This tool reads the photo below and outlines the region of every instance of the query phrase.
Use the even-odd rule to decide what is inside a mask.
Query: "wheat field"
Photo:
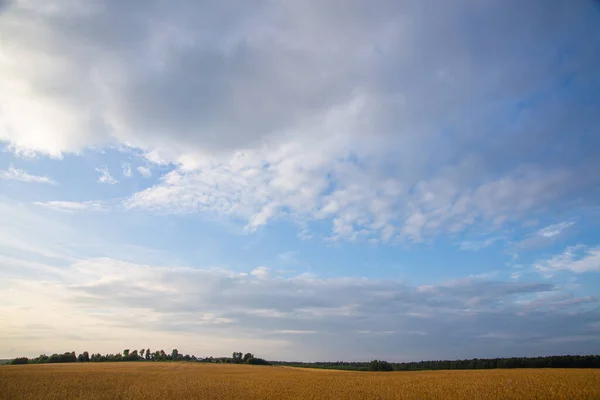
[[[265,399],[600,399],[600,370],[568,369],[544,369],[455,371],[390,372],[386,373],[319,370],[285,367],[187,363],[87,363],[72,364],[0,366],[0,398],[5,399]]]

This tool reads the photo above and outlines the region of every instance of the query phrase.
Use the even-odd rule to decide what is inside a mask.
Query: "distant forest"
[[[530,358],[522,357],[483,359],[445,360],[393,363],[376,360],[369,362],[313,362],[309,363],[299,362],[271,361],[273,365],[289,366],[311,368],[334,369],[365,371],[409,371],[432,370],[496,369],[507,368],[600,368],[600,355],[565,355],[561,356],[535,357]]]
[[[600,355],[571,355],[540,357],[522,357],[481,359],[445,360],[392,363],[381,360],[375,360],[368,362],[303,362],[269,361],[256,357],[251,353],[234,352],[231,357],[197,357],[193,355],[179,353],[178,349],[173,349],[170,353],[160,350],[152,352],[150,349],[134,350],[125,349],[122,353],[108,354],[103,355],[99,353],[91,354],[86,351],[78,355],[74,352],[48,355],[43,354],[35,358],[20,357],[10,360],[9,364],[27,364],[93,362],[154,362],[181,361],[215,363],[288,366],[310,368],[333,369],[363,371],[409,371],[432,370],[522,368],[600,368]]]

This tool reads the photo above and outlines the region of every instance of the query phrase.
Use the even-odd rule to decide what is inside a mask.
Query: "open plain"
[[[0,399],[233,399],[483,399],[600,399],[600,369],[525,369],[395,372],[358,372],[306,369],[288,367],[190,363],[91,363],[0,366]]]

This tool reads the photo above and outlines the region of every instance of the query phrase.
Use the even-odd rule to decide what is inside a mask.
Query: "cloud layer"
[[[467,140],[502,102],[523,98],[557,110],[564,100],[552,92],[554,79],[577,72],[576,80],[587,83],[593,71],[576,63],[590,60],[561,58],[561,51],[573,51],[582,56],[594,56],[583,43],[571,49],[566,33],[583,13],[593,11],[593,5],[581,0],[569,4],[540,2],[506,5],[462,0],[451,5],[421,6],[408,2],[380,1],[365,12],[362,1],[346,3],[308,1],[299,6],[263,0],[251,8],[214,4],[202,6],[188,1],[175,8],[158,1],[135,3],[85,1],[48,7],[39,1],[15,2],[4,8],[0,22],[7,44],[3,49],[2,72],[15,78],[3,83],[3,137],[18,147],[58,156],[62,153],[113,141],[151,151],[172,160],[194,151],[253,148],[271,136],[297,130],[360,98],[362,126],[354,128],[363,137],[384,134],[419,136],[427,144],[438,135],[433,130],[462,128],[459,140]],[[535,128],[520,144],[524,151],[531,139],[552,136],[525,111],[518,122]],[[540,89],[550,92],[547,101],[536,98]],[[556,39],[560,49],[543,45]],[[24,106],[32,117],[20,118]],[[521,132],[504,132],[510,136]]]
[[[590,297],[580,298],[564,292],[549,284],[506,282],[467,278],[434,285],[412,287],[400,281],[357,278],[320,278],[308,275],[284,276],[273,273],[266,267],[260,267],[248,274],[224,270],[140,265],[107,258],[79,260],[63,272],[59,280],[40,282],[13,280],[7,288],[15,304],[1,306],[8,323],[3,332],[3,340],[15,341],[18,326],[34,326],[27,335],[43,335],[62,340],[72,346],[104,346],[92,326],[99,326],[108,341],[122,340],[121,346],[132,341],[131,332],[143,332],[155,345],[160,337],[169,342],[191,335],[236,340],[237,346],[252,345],[265,356],[310,359],[366,359],[373,356],[402,360],[418,357],[443,357],[496,356],[510,349],[524,355],[575,350],[598,339],[600,333],[594,327],[600,317],[595,306],[599,299]],[[189,343],[185,351],[230,353],[232,349],[216,342],[216,347]],[[90,337],[70,340],[72,330]],[[137,338],[131,346],[148,346]],[[45,300],[37,304],[37,296],[43,296]],[[33,298],[23,293],[37,293]],[[351,345],[358,342],[362,345],[356,348]]]
[[[564,134],[586,140],[590,149],[599,144],[593,132],[598,104],[590,89],[599,82],[592,67],[598,60],[589,39],[591,2],[482,3],[463,0],[430,8],[409,2],[380,1],[367,9],[360,0],[341,5],[336,2],[308,1],[299,6],[264,0],[252,7],[186,2],[174,8],[159,1],[144,2],[144,7],[112,1],[99,4],[89,1],[47,7],[37,1],[11,3],[0,15],[0,30],[5,38],[0,65],[1,75],[14,77],[0,85],[1,137],[22,154],[36,152],[56,157],[90,147],[111,145],[139,148],[150,162],[175,164],[176,169],[156,186],[132,196],[126,203],[129,207],[175,212],[205,211],[243,218],[251,231],[280,216],[301,221],[331,219],[331,237],[351,240],[362,237],[386,241],[419,240],[435,233],[460,231],[481,222],[493,227],[534,210],[543,210],[578,193],[581,199],[597,182],[597,158],[577,151]],[[99,182],[117,182],[104,168]],[[584,108],[578,102],[582,95],[592,101]],[[137,168],[144,177],[151,171]]]
[[[231,2],[179,1],[176,7],[165,1],[31,0],[0,2],[0,91],[0,154],[18,165],[37,156],[38,168],[61,169],[61,186],[15,184],[7,180],[55,184],[53,179],[10,166],[0,172],[3,187],[15,187],[15,205],[0,198],[0,276],[10,295],[0,302],[0,315],[6,316],[0,342],[32,352],[77,350],[116,351],[122,346],[192,346],[181,351],[227,354],[243,346],[268,358],[397,359],[531,355],[589,350],[598,341],[600,316],[593,290],[567,290],[573,282],[549,283],[558,274],[586,274],[599,271],[599,245],[575,230],[594,232],[582,215],[600,199],[600,95],[599,12],[593,1],[532,0],[525,2],[466,0],[443,2],[331,0]],[[562,254],[529,254],[512,282],[470,277],[447,269],[443,245],[431,270],[458,279],[416,286],[400,280],[346,277],[344,267],[356,272],[360,264],[331,266],[323,250],[320,268],[330,268],[325,275],[288,275],[259,257],[271,250],[282,265],[299,264],[295,247],[271,242],[243,263],[246,272],[208,268],[194,261],[213,249],[196,250],[195,233],[240,247],[239,240],[191,218],[153,218],[151,214],[202,214],[236,220],[251,234],[271,224],[273,231],[254,234],[257,241],[283,233],[282,220],[298,226],[300,238],[350,241],[389,244],[433,243],[440,236],[464,250],[456,263],[477,264],[477,273],[486,273],[507,260],[486,258],[504,244],[524,254],[574,238]],[[165,266],[157,266],[157,251],[120,243],[106,246],[107,239],[166,247]],[[535,220],[543,225],[524,238],[523,227]],[[52,197],[42,189],[60,189],[65,198]],[[194,268],[172,266],[178,256]],[[72,173],[84,165],[91,170],[89,175]],[[397,271],[383,268],[380,274],[397,277]]]

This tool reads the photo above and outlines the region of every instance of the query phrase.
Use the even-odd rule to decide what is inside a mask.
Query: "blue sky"
[[[113,352],[125,348],[174,348],[204,357],[248,350],[269,359],[308,360],[385,358],[391,361],[600,352],[600,93],[600,9],[595,1],[480,2],[330,1],[233,3],[80,1],[51,3],[33,0],[0,2],[0,242],[0,357],[69,351]]]

